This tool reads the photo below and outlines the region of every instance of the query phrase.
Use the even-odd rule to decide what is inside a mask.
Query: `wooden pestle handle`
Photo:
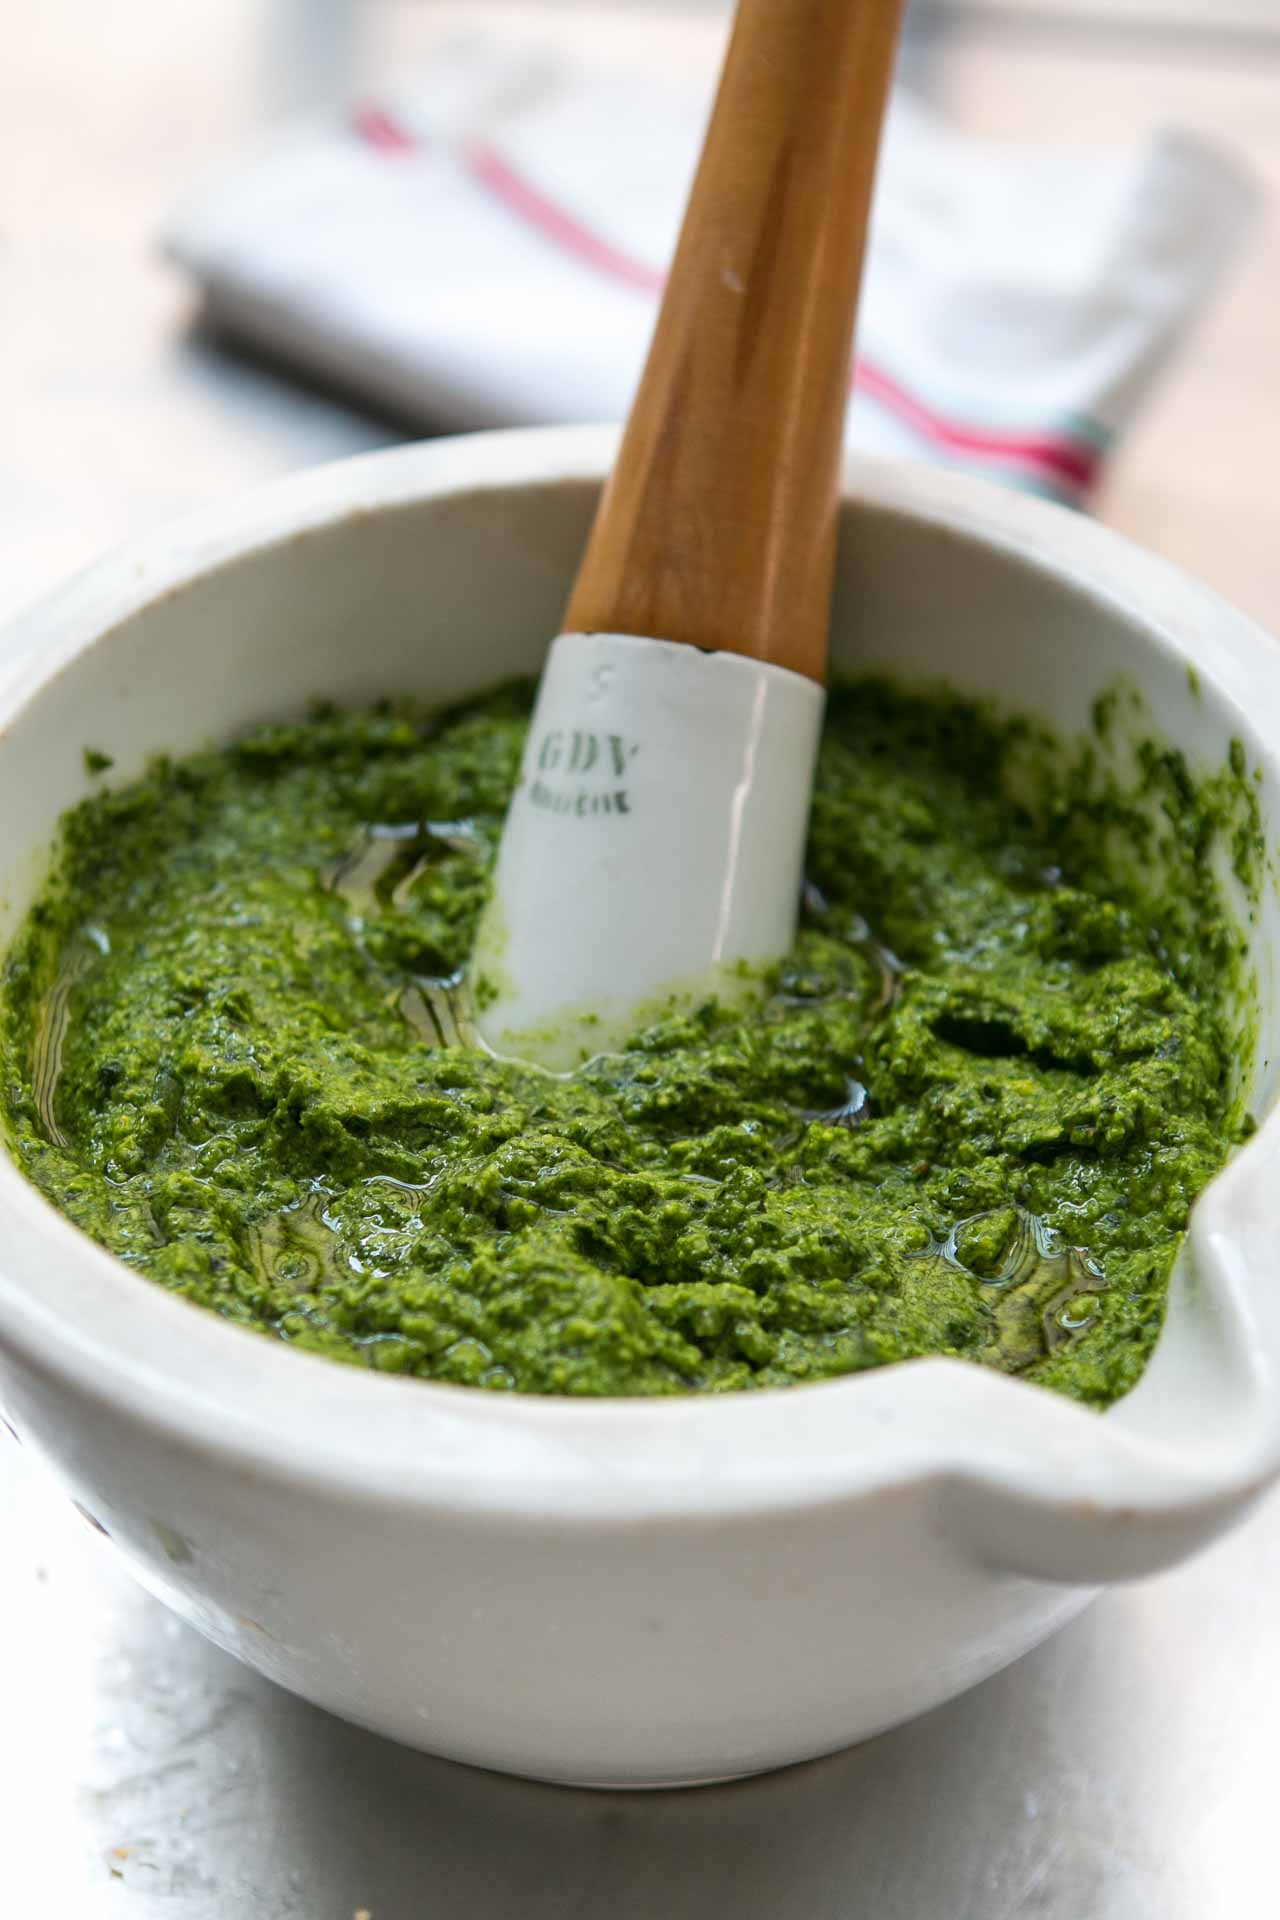
[[[720,86],[645,370],[566,613],[565,631],[614,631],[736,652],[823,679],[835,537],[838,472],[859,284],[882,118],[893,62],[902,0],[741,0]]]

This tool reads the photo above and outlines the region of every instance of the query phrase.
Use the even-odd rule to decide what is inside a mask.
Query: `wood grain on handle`
[[[821,679],[824,671],[835,531],[837,477],[858,290],[880,130],[896,42],[902,0],[741,0],[720,87],[644,374],[566,614],[566,631],[611,630],[743,653]]]

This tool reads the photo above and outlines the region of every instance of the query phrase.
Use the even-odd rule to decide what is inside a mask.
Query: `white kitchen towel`
[[[166,233],[168,252],[202,283],[211,320],[246,341],[435,431],[623,417],[639,373],[707,111],[705,97],[480,38],[449,45],[404,95],[360,105],[345,124],[302,125],[187,200]],[[998,145],[962,137],[901,91],[890,109],[860,322],[850,441],[855,446],[967,467],[1078,505],[1096,482],[1107,448],[1132,417],[1164,357],[1223,273],[1248,224],[1255,192],[1232,164],[1197,139],[1168,131],[1128,151]]]

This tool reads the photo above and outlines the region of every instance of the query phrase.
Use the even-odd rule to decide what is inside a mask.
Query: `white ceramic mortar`
[[[154,1591],[213,1639],[285,1685],[352,1719],[447,1756],[563,1781],[645,1785],[737,1775],[831,1750],[933,1705],[996,1670],[1079,1610],[1094,1586],[1172,1565],[1240,1515],[1280,1466],[1280,1295],[1275,1274],[1280,1198],[1280,1118],[1271,1117],[1197,1205],[1164,1332],[1141,1387],[1104,1417],[980,1367],[938,1358],[783,1393],[663,1401],[561,1402],[426,1384],[337,1366],[236,1328],[140,1279],[79,1233],[0,1157],[0,1406]],[[0,938],[29,904],[59,814],[88,790],[82,747],[113,753],[112,781],[129,781],[159,747],[182,753],[324,696],[350,702],[401,691],[446,701],[538,664],[559,616],[614,442],[609,432],[577,429],[480,436],[377,455],[306,475],[114,556],[26,615],[8,643],[31,648],[30,665],[0,698]],[[1273,838],[1280,820],[1280,648],[1208,593],[1096,526],[1042,504],[922,470],[857,466],[848,484],[834,623],[834,663],[950,679],[1074,730],[1118,671],[1142,685],[1155,726],[1197,758],[1220,765],[1232,736],[1244,740]],[[1277,1083],[1279,900],[1271,882],[1251,930],[1262,1004],[1252,1099],[1265,1112]]]

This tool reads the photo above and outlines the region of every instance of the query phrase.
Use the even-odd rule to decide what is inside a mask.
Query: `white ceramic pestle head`
[[[759,990],[761,972],[788,950],[794,936],[811,786],[824,705],[823,688],[801,674],[739,655],[619,634],[562,634],[548,656],[474,957],[475,1020],[482,1039],[493,1051],[562,1072],[617,1046],[646,1021],[714,995],[737,999]]]

